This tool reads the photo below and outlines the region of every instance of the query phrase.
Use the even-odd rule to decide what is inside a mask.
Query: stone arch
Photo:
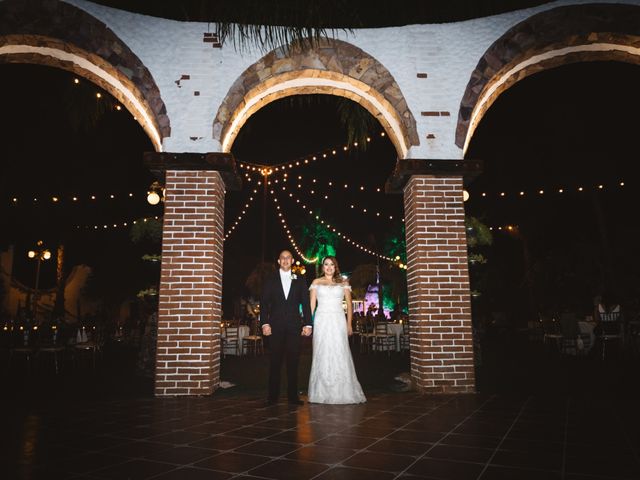
[[[486,112],[500,94],[525,77],[541,71],[576,62],[609,60],[640,64],[640,7],[620,4],[588,4],[560,7],[536,14],[513,27],[492,44],[480,60],[472,74],[460,105],[456,134],[456,144],[466,152],[475,130]]]
[[[239,131],[249,117],[256,111],[277,99],[296,94],[331,94],[351,99],[367,109],[382,125],[396,148],[399,158],[405,158],[410,147],[419,144],[416,122],[398,85],[389,71],[375,59],[360,49],[346,42],[326,39],[313,49],[288,48],[288,52],[282,48],[274,50],[246,69],[231,87],[217,113],[213,126],[213,137],[221,142],[222,152],[229,152]]]
[[[6,0],[0,3],[0,62],[38,64],[62,69],[73,72],[89,80],[110,93],[135,117],[149,137],[157,151],[161,151],[163,138],[170,136],[170,124],[160,92],[150,72],[133,52],[106,25],[77,7],[63,2],[51,1],[22,1]]]

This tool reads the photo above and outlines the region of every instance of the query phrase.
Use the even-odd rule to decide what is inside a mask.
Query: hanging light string
[[[75,229],[86,230],[108,230],[124,228],[129,227],[138,223],[139,222],[146,222],[152,219],[159,220],[160,217],[156,216],[152,217],[148,217],[127,222],[113,223],[108,223],[96,225],[95,224],[89,225],[75,225]]]
[[[305,204],[300,202],[300,200],[294,197],[292,193],[289,193],[289,197],[299,204],[301,208],[311,215],[316,217],[314,218],[330,230],[338,235],[338,237],[342,239],[351,245],[370,255],[392,262],[394,261],[394,259],[385,255],[380,254],[360,244],[338,230],[333,226],[321,219],[319,215],[315,215],[311,209]],[[270,192],[277,200],[275,190],[271,189]]]
[[[271,195],[272,200],[276,208],[277,214],[280,220],[280,224],[282,227],[294,250],[302,259],[305,263],[310,264],[314,264],[318,262],[319,258],[317,257],[313,258],[309,258],[305,256],[299,247],[294,238],[288,226],[285,218],[281,210],[281,208],[278,204],[278,200],[275,195]]]
[[[395,216],[382,213],[379,211],[375,211],[369,208],[362,207],[358,206],[354,203],[349,203],[349,208],[357,212],[378,218],[383,219],[393,220]],[[309,188],[306,193],[311,196],[316,196],[323,200],[329,200],[329,195],[323,192],[320,192],[314,188]],[[280,183],[276,180],[271,186],[275,189],[283,191],[287,191],[287,188],[291,189],[296,188],[301,189],[303,184],[297,183],[296,187],[283,185],[274,186],[274,184]],[[328,182],[330,185],[334,182]],[[291,193],[288,196],[293,197]]]
[[[581,193],[591,191],[603,191],[607,189],[611,190],[616,187],[621,188],[625,187],[625,181],[619,181],[614,185],[606,186],[603,184],[599,184],[588,187],[580,186],[576,187],[542,188],[532,191],[521,190],[516,192],[498,191],[500,192],[482,192],[475,195],[482,198],[518,198],[549,195],[557,194],[558,195],[574,193]]]
[[[244,206],[234,222],[224,236],[225,241],[233,232],[237,228],[256,198],[258,193],[256,189],[254,189],[247,200],[245,201]]]
[[[94,203],[103,200],[117,200],[121,198],[133,199],[135,197],[134,193],[122,194],[113,194],[71,195],[67,194],[63,196],[61,195],[52,195],[38,196],[34,195],[30,196],[14,196],[10,198],[9,203],[14,206],[29,204],[33,205],[44,204],[53,204],[70,203],[77,204],[85,202]]]
[[[257,172],[264,168],[272,169],[275,172],[285,171],[296,167],[308,165],[314,162],[336,156],[339,152],[347,152],[354,147],[358,147],[359,143],[355,141],[352,146],[348,145],[333,148],[329,148],[315,153],[302,156],[290,161],[283,162],[273,165],[266,165],[253,162],[239,162],[239,168],[249,171]],[[366,141],[367,143],[371,142],[373,137],[367,137]],[[384,131],[379,134],[380,137],[385,137],[386,135]]]

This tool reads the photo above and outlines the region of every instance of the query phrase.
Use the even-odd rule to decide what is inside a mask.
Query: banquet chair
[[[232,348],[235,350],[235,355],[238,355],[241,347],[239,340],[239,336],[238,327],[225,327],[224,329],[225,335],[222,337],[223,345],[222,351],[223,355],[223,359],[226,355],[226,350]]]
[[[396,335],[389,332],[387,326],[388,322],[376,322],[374,331],[375,335],[375,351],[386,351],[389,355],[396,350]]]
[[[43,362],[50,358],[53,362],[54,370],[56,375],[59,373],[61,360],[62,360],[64,356],[65,348],[58,339],[58,329],[50,327],[44,335],[40,337],[38,347],[35,355],[38,359],[37,366],[41,367]]]
[[[546,345],[555,346],[559,352],[561,349],[561,344],[563,336],[560,330],[558,322],[554,319],[548,316],[544,315],[540,315],[540,321],[541,321],[544,334],[543,335],[543,344]]]
[[[360,353],[368,353],[374,350],[376,336],[374,327],[369,325],[368,319],[365,317],[361,317],[357,323],[357,327],[359,331],[360,345]]]
[[[578,324],[577,318],[575,314],[570,312],[565,312],[560,315],[560,331],[561,335],[560,344],[561,348],[560,349],[562,353],[573,353],[575,356],[584,352],[584,345],[582,341],[581,334]]]
[[[620,311],[614,311],[616,312],[603,313],[599,313],[600,325],[599,323],[600,329],[599,337],[601,342],[602,354],[602,359],[604,360],[606,356],[607,346],[608,343],[613,341],[618,343],[619,349],[621,350],[624,337],[622,317]]]
[[[406,350],[410,350],[410,334],[409,321],[405,320],[402,324],[402,333],[400,336],[400,350],[402,351]]]
[[[264,348],[263,339],[260,334],[258,322],[257,320],[252,320],[251,325],[250,334],[242,338],[242,351],[248,354],[252,352],[254,356],[257,356],[259,350],[260,354],[264,354]]]

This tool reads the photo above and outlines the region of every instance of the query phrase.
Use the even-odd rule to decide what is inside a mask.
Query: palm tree
[[[336,255],[336,247],[339,238],[337,234],[328,228],[324,222],[319,220],[319,210],[316,215],[311,217],[301,228],[302,232],[301,243],[306,257],[312,259],[317,259],[315,263],[316,272],[316,276],[319,276],[320,265],[324,257]]]

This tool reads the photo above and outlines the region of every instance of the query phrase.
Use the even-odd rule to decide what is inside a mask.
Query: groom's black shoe
[[[299,406],[304,405],[304,401],[301,400],[296,398],[297,399],[289,399],[288,401],[289,405],[294,405]]]

